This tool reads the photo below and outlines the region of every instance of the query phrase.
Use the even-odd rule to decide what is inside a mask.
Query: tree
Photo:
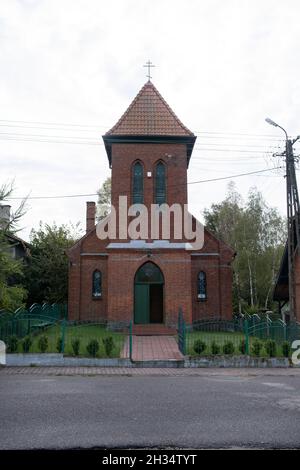
[[[11,254],[11,243],[8,243],[8,237],[12,237],[17,231],[17,226],[25,212],[25,206],[26,200],[23,200],[15,212],[12,213],[9,220],[1,220],[0,227],[0,309],[4,309],[10,311],[14,311],[18,308],[24,305],[27,293],[21,283],[23,276],[23,264],[21,260],[15,260]],[[13,194],[13,183],[5,184],[0,187],[0,204],[7,201],[7,199]]]
[[[247,203],[243,202],[241,197],[237,192],[233,183],[230,183],[225,200],[219,204],[214,204],[203,212],[207,228],[219,238],[230,245],[238,253],[232,265],[234,271],[233,282],[234,309],[240,313],[243,311],[254,312],[262,308],[272,308],[272,301],[271,297],[284,247],[286,236],[286,228],[285,219],[279,215],[277,209],[268,207],[261,194],[253,187],[249,192]]]
[[[28,304],[47,302],[52,303],[56,302],[58,303],[67,301],[68,285],[68,260],[65,251],[74,244],[79,237],[78,228],[78,224],[76,227],[64,225],[61,226],[44,224],[40,223],[39,230],[32,230],[30,235],[31,249],[31,257],[30,262],[26,270],[26,284],[28,291]]]
[[[109,214],[111,205],[111,177],[108,177],[104,182],[101,187],[97,192],[98,196],[97,207],[97,219],[100,220],[107,216]]]

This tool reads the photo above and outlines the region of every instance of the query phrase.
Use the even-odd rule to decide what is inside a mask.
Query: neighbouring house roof
[[[191,154],[196,137],[179,119],[164,99],[150,80],[142,87],[142,88],[119,120],[103,137],[110,164],[111,162],[111,144],[118,142],[151,142],[155,143],[162,142],[179,142],[187,144],[188,161]]]
[[[7,232],[6,237],[6,238],[9,244],[18,248],[16,255],[17,258],[21,258],[28,257],[30,254],[30,244],[22,239],[13,234]]]
[[[288,301],[289,299],[289,287],[288,264],[288,255],[287,242],[285,248],[281,261],[281,263],[273,293],[273,300],[278,301]]]

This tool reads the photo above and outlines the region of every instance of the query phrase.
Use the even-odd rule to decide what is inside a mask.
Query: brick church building
[[[95,218],[95,202],[87,202],[86,233],[68,252],[69,262],[69,287],[68,314],[70,320],[103,320],[109,324],[115,323],[128,325],[131,319],[136,324],[162,324],[168,326],[176,325],[180,306],[187,323],[210,317],[228,319],[232,318],[232,270],[231,265],[234,255],[234,251],[204,228],[204,245],[198,250],[193,249],[184,235],[180,241],[171,233],[169,240],[163,239],[161,233],[154,239],[149,236],[143,239],[126,239],[120,236],[120,226],[117,227],[117,238],[100,239],[97,234]],[[119,196],[127,196],[128,205],[139,203],[150,209],[151,204],[178,204],[183,207],[187,202],[187,172],[196,136],[184,126],[149,79],[117,123],[103,137],[112,177],[112,206],[119,222]],[[133,218],[129,214],[127,222]],[[193,219],[194,226],[199,222]]]

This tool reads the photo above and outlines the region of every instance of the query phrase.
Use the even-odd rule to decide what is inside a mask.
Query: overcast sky
[[[189,182],[271,168],[264,176],[254,175],[233,179],[244,197],[253,185],[262,191],[268,203],[285,213],[285,183],[282,171],[270,171],[278,162],[271,152],[283,149],[283,133],[263,122],[268,115],[286,128],[291,136],[300,134],[299,114],[300,102],[300,53],[299,0],[191,0],[187,1],[167,0],[0,0],[0,128],[1,184],[15,179],[15,196],[46,196],[94,193],[110,173],[101,137],[118,119],[146,81],[144,64],[149,58],[156,66],[152,72],[154,84],[185,125],[198,135],[189,170]],[[31,228],[38,226],[39,221],[64,223],[81,221],[84,228],[86,200],[96,200],[96,196],[70,199],[30,200],[21,235],[27,240]],[[189,201],[193,213],[201,218],[202,210],[225,197],[228,180],[189,186]],[[14,209],[18,201],[11,201]]]

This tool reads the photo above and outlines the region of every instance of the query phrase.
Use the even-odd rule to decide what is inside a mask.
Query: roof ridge
[[[195,136],[181,121],[159,92],[152,82],[149,79],[143,86],[130,104],[117,122],[110,130],[105,133],[106,137],[113,134],[118,135],[117,132],[118,128],[123,124],[126,129],[126,123],[127,125],[126,120],[132,111],[134,114],[134,108],[137,103],[143,95],[147,89],[151,89],[153,93],[157,96],[158,100],[164,107],[173,119],[175,124],[180,127],[181,131],[177,132],[174,129],[171,123],[162,114],[161,119],[162,119],[161,126],[165,125],[165,129],[161,130],[161,134],[156,132],[153,134],[158,135],[168,135],[168,130],[170,135],[182,135]],[[142,135],[150,135],[148,129],[143,133],[140,129],[135,134]],[[135,133],[133,128],[128,131],[128,134],[132,135]],[[142,111],[137,111],[136,119],[144,116],[138,116]],[[144,112],[145,116],[149,115],[149,111],[146,109]],[[121,135],[126,135],[126,132],[121,130]],[[144,121],[142,118],[140,122]],[[159,120],[159,114],[158,117]],[[147,128],[147,122],[146,125]]]

